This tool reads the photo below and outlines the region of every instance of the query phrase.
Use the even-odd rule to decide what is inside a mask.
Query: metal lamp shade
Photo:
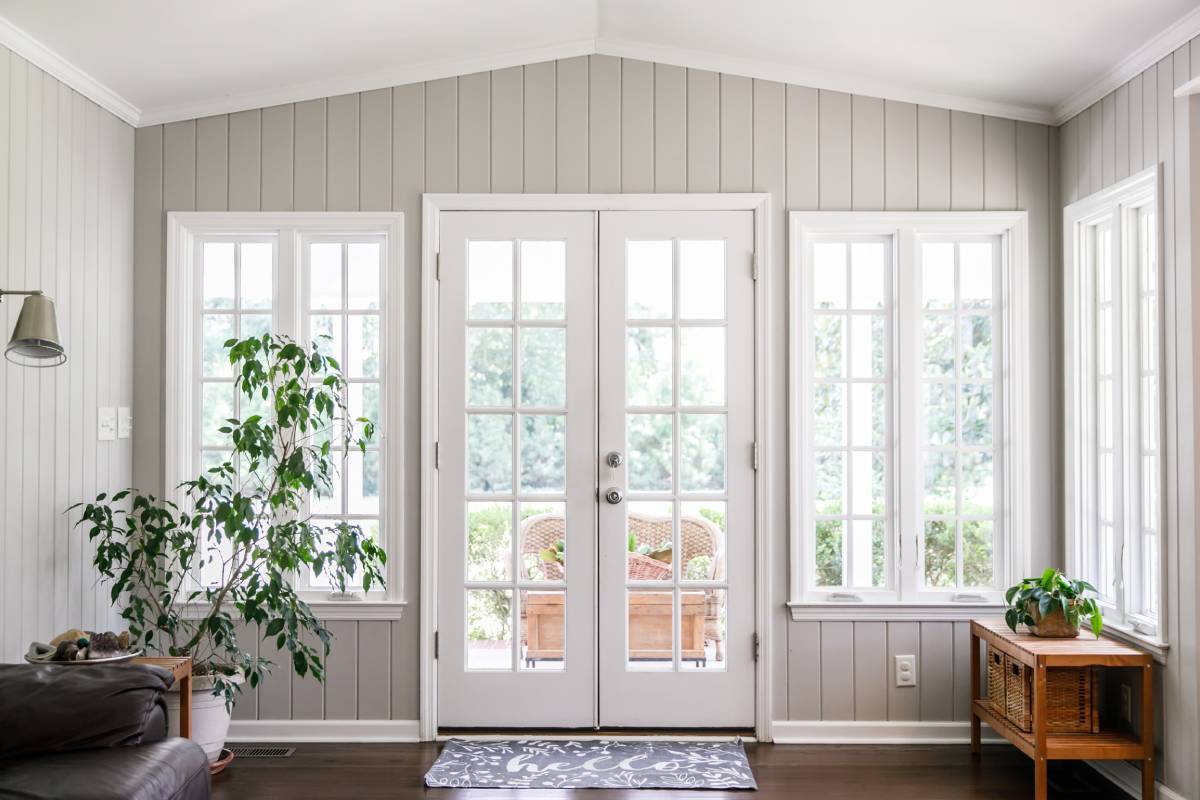
[[[51,299],[41,294],[34,294],[25,298],[10,340],[5,351],[6,358],[16,364],[34,367],[50,367],[60,365],[66,361],[66,355],[59,336],[54,304]]]

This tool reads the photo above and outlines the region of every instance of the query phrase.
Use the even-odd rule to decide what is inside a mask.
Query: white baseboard
[[[226,740],[233,742],[285,742],[292,743],[315,742],[416,742],[420,740],[418,720],[232,720]]]
[[[771,722],[772,738],[776,744],[966,744],[970,741],[970,723],[965,721],[933,722],[904,721],[808,721],[779,720]],[[984,724],[982,732],[982,741],[986,744],[1004,743],[1004,740]]]
[[[1088,764],[1131,796],[1137,798],[1141,798],[1141,772],[1129,762],[1121,761],[1087,761]],[[1187,800],[1184,796],[1169,788],[1160,782],[1156,782],[1156,795],[1159,800]]]

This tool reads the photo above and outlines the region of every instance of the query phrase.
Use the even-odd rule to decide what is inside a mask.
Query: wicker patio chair
[[[528,518],[521,525],[521,562],[518,566],[526,579],[563,580],[563,565],[556,562],[543,562],[539,554],[544,550],[554,548],[557,541],[565,539],[565,519],[561,514],[547,513]],[[707,557],[709,562],[703,579],[714,580],[724,573],[724,552],[719,531],[710,521],[698,516],[681,516],[680,547],[681,574],[686,575],[689,564],[698,557]],[[654,548],[671,540],[672,518],[631,513],[628,517],[628,530],[632,532],[637,545]],[[705,638],[713,642],[717,661],[724,660],[724,637],[720,622],[723,601],[717,590],[706,590]],[[629,577],[645,580],[670,579],[672,565],[638,553],[629,553]],[[522,613],[522,641],[525,641],[525,621]]]

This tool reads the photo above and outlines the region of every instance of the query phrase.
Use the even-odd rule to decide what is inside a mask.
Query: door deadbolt
[[[623,492],[619,489],[615,487],[612,487],[605,491],[605,498],[609,504],[616,505],[623,501]]]
[[[624,460],[622,454],[618,451],[610,451],[605,458],[606,464],[611,468],[617,468],[623,464]]]

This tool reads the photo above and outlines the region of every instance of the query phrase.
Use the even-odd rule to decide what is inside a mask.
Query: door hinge
[[[435,470],[440,468],[440,441],[434,443],[434,466]]]
[[[757,252],[752,252],[751,256],[752,268],[752,280],[757,281],[759,278],[759,258]]]
[[[753,636],[753,659],[755,662],[759,662],[760,652],[760,637],[756,632]]]
[[[752,443],[752,464],[754,472],[760,470],[760,448],[759,443],[756,441]]]
[[[439,647],[440,643],[439,638],[439,632],[435,631],[433,635],[433,656],[434,660],[437,660],[439,656]]]

